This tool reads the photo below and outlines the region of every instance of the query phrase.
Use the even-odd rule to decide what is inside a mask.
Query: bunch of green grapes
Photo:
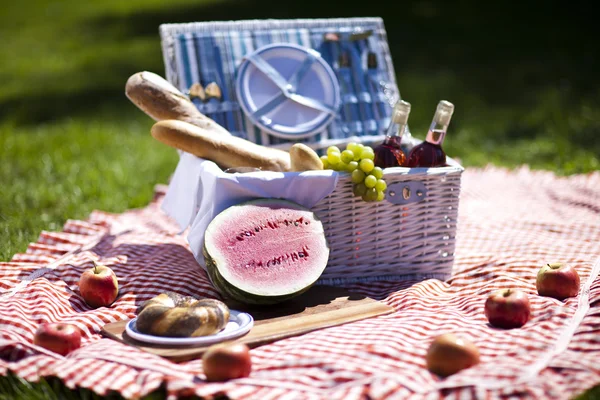
[[[332,169],[336,171],[344,171],[351,174],[351,180],[353,184],[353,194],[356,196],[361,196],[363,200],[369,202],[384,200],[387,183],[382,179],[383,175],[383,169],[374,165],[374,152],[372,148],[359,143],[352,142],[347,144],[346,149],[342,151],[337,146],[330,146],[327,150],[327,155],[320,156],[325,169]]]

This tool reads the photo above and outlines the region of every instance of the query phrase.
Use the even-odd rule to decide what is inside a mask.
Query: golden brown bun
[[[150,299],[139,307],[136,324],[137,328],[141,333],[158,336],[173,337],[191,337],[211,335],[220,331],[226,326],[229,320],[229,308],[219,300],[209,299],[197,300],[188,296],[184,296],[171,292],[167,292]]]

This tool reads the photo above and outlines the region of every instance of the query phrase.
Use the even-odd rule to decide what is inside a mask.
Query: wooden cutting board
[[[261,307],[250,307],[228,301],[229,308],[250,313],[254,319],[254,325],[250,332],[234,341],[245,343],[251,348],[285,338],[304,334],[315,330],[334,326],[367,318],[391,313],[394,308],[383,303],[362,295],[350,293],[346,289],[328,286],[313,286],[309,291],[287,302],[278,305]],[[177,362],[184,361],[201,357],[207,347],[179,347],[148,344],[134,340],[124,332],[128,319],[105,325],[102,330],[102,334],[108,337]]]

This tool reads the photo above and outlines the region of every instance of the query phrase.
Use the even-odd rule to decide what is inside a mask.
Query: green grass
[[[11,183],[2,186],[2,200],[0,204],[0,236],[5,239],[0,247],[0,259],[9,259],[13,253],[24,250],[28,242],[34,241],[41,230],[60,230],[66,219],[85,219],[92,210],[97,209],[115,212],[146,205],[151,198],[154,184],[166,182],[177,162],[176,152],[159,145],[148,135],[149,123],[145,118],[133,118],[126,120],[112,120],[106,114],[104,118],[74,119],[55,124],[44,124],[33,127],[0,127],[0,181]]]
[[[0,201],[0,260],[8,260],[37,238],[41,230],[59,230],[67,219],[85,219],[94,208],[115,213],[149,203],[156,183],[166,183],[177,162],[176,152],[152,140],[148,132],[152,121],[128,102],[123,93],[128,76],[142,70],[164,73],[158,34],[159,23],[260,18],[341,17],[383,15],[402,97],[412,102],[410,126],[414,136],[423,137],[438,99],[447,98],[457,106],[445,145],[447,152],[468,167],[492,164],[513,168],[526,163],[533,169],[548,169],[564,175],[594,171],[600,168],[600,87],[598,80],[600,48],[596,43],[594,13],[584,4],[567,8],[558,2],[546,2],[544,7],[525,4],[481,4],[473,0],[459,2],[423,1],[348,3],[342,8],[335,2],[304,0],[300,2],[254,2],[242,0],[128,0],[107,0],[100,2],[30,0],[3,4],[0,16]],[[94,398],[90,391],[69,391],[56,382],[41,386],[2,376],[0,380],[0,394],[9,389],[22,391],[6,398],[40,398],[54,387],[59,399],[68,392],[77,397]],[[599,388],[584,399],[600,398]]]
[[[57,377],[42,378],[37,382],[29,382],[13,374],[4,377],[0,377],[0,400],[124,400],[123,396],[115,392],[111,392],[104,396],[101,396],[88,389],[83,388],[69,389]],[[161,386],[160,388],[140,398],[140,400],[158,400],[166,398],[167,394],[165,386]],[[186,397],[186,400],[200,400],[199,396],[191,395]],[[216,395],[215,400],[224,400],[227,398]]]

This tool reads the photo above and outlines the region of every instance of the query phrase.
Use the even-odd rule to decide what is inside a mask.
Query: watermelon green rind
[[[329,253],[329,246],[320,221],[311,210],[296,203],[286,200],[265,198],[253,200],[233,206],[216,216],[207,228],[203,248],[204,259],[209,277],[215,287],[225,296],[246,304],[275,304],[295,297],[303,293],[315,284],[326,266]],[[308,212],[313,223],[317,223],[317,232],[320,228],[322,235],[318,235],[318,241],[312,242],[324,247],[320,249],[322,253],[316,260],[321,261],[323,265],[316,265],[311,264],[311,268],[315,268],[314,272],[308,274],[309,282],[305,280],[304,282],[291,279],[289,288],[278,288],[281,293],[276,290],[272,293],[268,290],[257,292],[255,287],[251,292],[249,287],[243,287],[245,283],[238,280],[237,285],[231,282],[222,271],[227,272],[228,265],[226,259],[217,256],[220,254],[215,244],[211,242],[212,231],[219,229],[220,224],[225,221],[231,223],[228,218],[237,214],[226,215],[227,210],[250,205],[265,206],[270,206],[274,204],[289,209]]]

